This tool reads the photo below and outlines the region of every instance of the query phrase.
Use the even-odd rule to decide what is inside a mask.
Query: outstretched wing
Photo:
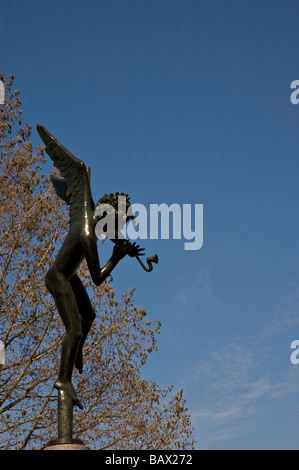
[[[45,150],[52,160],[55,166],[59,171],[63,179],[56,178],[51,176],[52,183],[58,196],[70,205],[70,223],[77,222],[84,223],[90,217],[94,210],[94,203],[91,196],[90,183],[90,175],[89,168],[85,166],[84,162],[73,155],[56,140],[40,123],[37,127],[38,133],[46,146]]]

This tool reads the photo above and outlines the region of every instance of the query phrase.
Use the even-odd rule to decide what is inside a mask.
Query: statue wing
[[[67,203],[70,207],[70,223],[77,222],[84,223],[93,216],[95,207],[91,194],[90,183],[90,168],[85,166],[84,162],[73,155],[56,140],[40,123],[37,127],[39,135],[46,146],[45,150],[54,163],[54,165],[60,172],[62,179],[57,178],[51,175],[51,179],[57,195]]]
[[[58,178],[52,175],[50,175],[50,178],[56,193],[58,197],[68,204],[69,206],[70,204],[70,197],[71,196],[67,195],[68,188],[67,184],[65,180],[61,178]]]

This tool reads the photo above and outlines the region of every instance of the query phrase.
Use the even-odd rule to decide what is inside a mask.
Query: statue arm
[[[87,240],[85,239],[82,244],[83,244],[83,248],[88,267],[93,282],[97,287],[103,282],[112,271],[118,263],[120,261],[121,257],[114,252],[110,258],[101,269],[97,247],[96,238]]]
[[[107,277],[112,271],[121,259],[128,255],[131,257],[134,257],[139,255],[143,256],[143,249],[134,243],[133,244],[126,240],[123,240],[119,243],[115,244],[112,255],[105,265],[101,269],[97,248],[96,239],[94,236],[91,240],[90,237],[84,238],[83,247],[85,256],[89,270],[92,280],[96,286],[99,286]]]

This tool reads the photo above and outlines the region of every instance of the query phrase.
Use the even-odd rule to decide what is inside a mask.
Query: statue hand
[[[131,257],[142,256],[144,255],[143,250],[144,252],[144,248],[141,248],[140,245],[136,245],[135,241],[134,243],[128,242],[129,244],[128,250],[127,254]]]
[[[145,249],[142,248],[134,242],[135,243],[132,243],[127,240],[123,241],[123,242],[116,245],[115,246],[113,250],[113,255],[117,256],[120,259],[124,258],[127,254],[131,257],[141,256],[145,254],[141,252]]]

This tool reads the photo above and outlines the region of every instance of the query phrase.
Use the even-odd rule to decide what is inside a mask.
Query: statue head
[[[106,194],[99,199],[97,203],[96,209],[96,213],[101,214],[97,217],[99,221],[105,218],[106,221],[113,220],[113,224],[106,223],[103,227],[103,234],[105,234],[107,238],[113,239],[118,238],[122,238],[120,232],[129,221],[135,219],[135,216],[132,212],[130,202],[130,198],[128,194],[115,192],[117,193]],[[114,230],[112,231],[111,227],[114,227]]]

